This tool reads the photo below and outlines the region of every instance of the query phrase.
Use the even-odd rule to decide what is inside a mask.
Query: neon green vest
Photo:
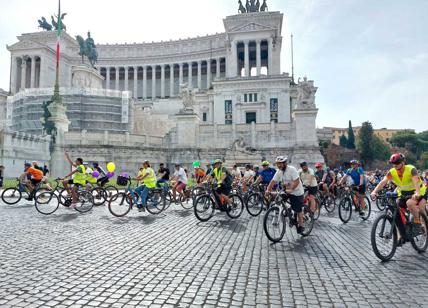
[[[213,172],[215,177],[215,178],[219,184],[223,181],[221,179],[222,175],[222,169],[221,167],[219,171],[216,167]]]
[[[86,185],[86,169],[83,164],[79,166],[76,168],[81,170],[81,172],[79,172],[79,171],[74,174],[73,183],[75,184]]]
[[[415,191],[415,188],[413,183],[412,178],[411,170],[416,167],[410,165],[405,165],[404,168],[403,177],[401,178],[399,177],[398,172],[395,168],[390,169],[390,173],[392,177],[392,181],[393,181],[395,185],[397,185],[399,195],[401,195],[401,191],[406,192],[410,192]],[[426,187],[423,184],[422,180],[419,177],[420,193],[422,195],[424,195],[426,191]]]
[[[91,168],[87,168],[86,178],[86,182],[87,180],[88,182],[93,184],[97,183],[97,179],[92,176],[92,174],[93,170]]]
[[[156,186],[156,177],[153,169],[152,168],[148,168],[143,170],[143,174],[149,173],[143,180],[143,184],[148,188],[155,188]]]

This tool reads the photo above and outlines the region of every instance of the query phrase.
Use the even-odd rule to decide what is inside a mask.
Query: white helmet
[[[288,158],[285,156],[278,156],[276,159],[276,163],[287,163]]]

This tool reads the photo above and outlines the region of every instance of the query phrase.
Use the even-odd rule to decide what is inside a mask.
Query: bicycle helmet
[[[304,161],[300,163],[300,167],[304,167],[308,165],[307,162]]]
[[[199,168],[201,165],[200,161],[196,161],[194,162],[193,163],[193,167],[195,168]]]
[[[318,162],[318,163],[315,164],[315,167],[318,168],[322,167],[322,164]]]
[[[278,156],[276,159],[276,163],[287,163],[288,159],[286,156]]]
[[[359,164],[358,160],[354,160],[356,159],[350,161],[351,166],[353,164],[359,165]]]
[[[214,164],[220,163],[221,165],[223,163],[221,159],[216,159],[214,162]]]
[[[390,163],[393,164],[398,164],[404,162],[405,158],[405,156],[401,153],[397,153],[393,154],[390,158]]]
[[[31,167],[31,163],[26,163],[25,162],[24,167]]]
[[[270,165],[269,161],[263,161],[261,165],[264,166],[269,166]]]

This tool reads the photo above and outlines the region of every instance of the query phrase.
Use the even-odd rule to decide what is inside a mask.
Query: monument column
[[[244,41],[245,53],[245,77],[249,77],[250,75],[250,71],[249,54],[249,41],[247,40]]]
[[[170,64],[170,95],[168,96],[173,97],[174,95],[174,64]]]
[[[256,43],[256,59],[257,71],[256,75],[259,76],[261,75],[261,40],[257,40]]]
[[[183,63],[180,63],[179,66],[179,91],[181,94],[181,86],[183,83]]]
[[[138,98],[138,67],[136,66],[133,67],[134,75],[134,83],[133,96],[134,98]]]
[[[152,66],[152,99],[153,101],[156,97],[156,65]]]
[[[271,38],[269,38],[268,43],[268,75],[272,75],[273,71],[273,39]]]
[[[232,43],[232,63],[228,63],[229,66],[230,64],[230,68],[232,71],[232,76],[228,76],[231,77],[236,77],[238,74],[237,68],[238,64],[237,46],[237,42],[235,41],[234,41]]]
[[[143,66],[143,99],[146,99],[147,97],[147,66]]]
[[[198,89],[201,89],[202,87],[202,61],[198,61],[198,70],[197,75],[198,73],[197,79],[198,85]]]
[[[124,91],[128,91],[129,75],[128,66],[125,66],[124,71],[125,76],[124,77]]]
[[[207,60],[207,89],[210,89],[211,83],[211,59]]]
[[[109,90],[110,88],[110,67],[106,67],[106,86],[105,88]]]
[[[188,65],[188,80],[189,88],[192,89],[193,89],[193,75],[192,77],[193,71],[192,73],[193,69],[193,64],[191,61]]]
[[[221,64],[221,60],[222,59],[218,58],[216,60],[216,78],[219,79],[221,75],[220,74]]]
[[[21,67],[21,85],[20,90],[24,90],[25,89],[26,81],[26,60],[23,56],[22,58]]]
[[[12,60],[11,67],[12,65],[10,80],[10,90],[12,94],[15,94],[17,90],[17,58],[13,57]]]
[[[163,63],[161,66],[161,98],[165,98],[165,66]]]
[[[35,74],[36,68],[35,70],[36,57],[34,56],[32,57],[31,58],[31,77],[30,88],[35,88]]]
[[[119,89],[119,67],[115,67],[115,90],[118,91]]]

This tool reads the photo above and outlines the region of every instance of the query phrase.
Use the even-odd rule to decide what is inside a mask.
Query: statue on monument
[[[190,88],[188,87],[187,83],[182,85],[181,86],[181,95],[183,102],[184,109],[180,110],[184,112],[189,112],[193,111],[193,107],[195,104],[194,94]]]
[[[52,26],[52,25],[48,23],[45,17],[40,17],[42,18],[38,20],[39,26],[38,28],[42,28],[42,29],[47,31],[51,31],[53,27]]]
[[[245,13],[247,12],[244,6],[243,5],[241,0],[238,1],[239,7],[238,12],[241,13]]]
[[[261,13],[262,12],[268,11],[267,0],[263,0],[263,3],[260,9]]]
[[[58,16],[54,14],[51,18],[52,24],[56,31],[57,31],[59,26],[58,27],[58,23],[55,20],[56,17],[58,20]],[[68,14],[67,13],[63,13],[60,17],[61,21],[61,24],[62,30],[67,31],[66,26],[63,22],[64,17]]]
[[[261,6],[260,1],[261,0],[246,0],[245,8],[241,0],[239,0],[238,3],[239,5],[238,12],[242,14],[244,13],[263,12],[268,10],[267,1],[268,0],[263,0],[263,4]]]
[[[80,48],[79,55],[82,56],[82,63],[84,63],[84,57],[85,55],[88,59],[92,67],[94,67],[98,59],[98,53],[96,49],[96,44],[95,46],[94,40],[91,36],[90,32],[87,33],[88,37],[85,41],[80,35],[76,36],[76,40],[78,41]]]

